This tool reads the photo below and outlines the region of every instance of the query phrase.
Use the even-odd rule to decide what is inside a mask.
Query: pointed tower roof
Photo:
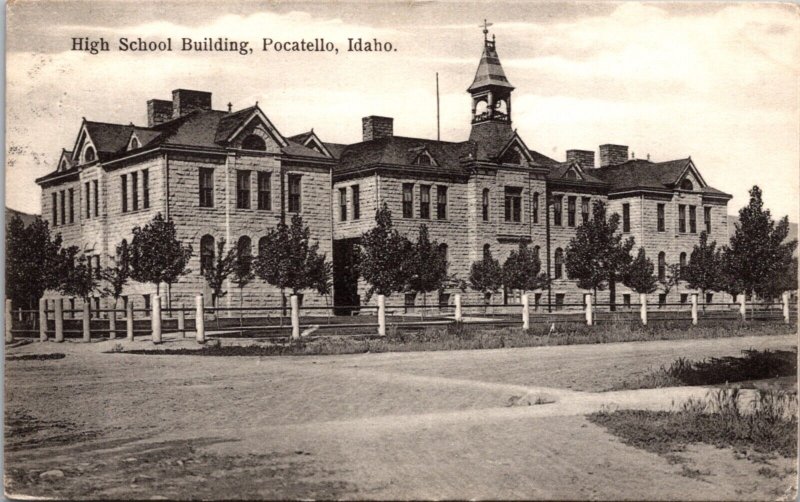
[[[495,41],[486,39],[480,62],[473,82],[467,91],[472,92],[487,87],[500,87],[508,89],[510,91],[514,89],[508,80],[501,65],[498,55],[496,51]]]

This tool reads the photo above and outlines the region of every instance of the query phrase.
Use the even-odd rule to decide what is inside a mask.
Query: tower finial
[[[484,20],[484,24],[478,26],[483,28],[483,31],[485,42],[488,42],[488,34],[489,32],[488,27],[492,26],[493,24],[494,23],[489,23],[485,18]]]

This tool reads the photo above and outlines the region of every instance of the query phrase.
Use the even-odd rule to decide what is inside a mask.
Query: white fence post
[[[162,325],[161,312],[160,295],[153,295],[151,305],[151,319],[152,339],[153,343],[158,344],[162,343]]]
[[[385,296],[383,295],[378,295],[377,299],[378,307],[378,336],[386,336],[386,319]]]
[[[196,341],[201,344],[205,343],[204,313],[204,296],[201,294],[196,296],[196,315],[195,319],[196,335]]]
[[[13,342],[13,315],[12,300],[6,298],[5,313],[5,339],[6,343]]]
[[[746,320],[746,298],[745,294],[740,294],[738,298],[739,303],[740,305],[739,310],[742,322]]]
[[[111,340],[116,339],[116,299],[109,314],[109,339]]]
[[[584,295],[586,308],[585,311],[586,319],[586,323],[588,326],[592,326],[594,322],[593,311],[593,293],[588,293]]]
[[[134,321],[133,302],[129,300],[126,305],[126,336],[128,341],[134,341]]]
[[[178,318],[178,330],[180,333],[181,338],[185,338],[185,313],[182,304],[179,305]]]
[[[456,322],[462,322],[462,308],[461,295],[457,292],[454,299],[455,305],[455,309],[454,316]]]
[[[290,299],[291,309],[291,314],[292,332],[291,336],[292,340],[299,340],[300,336],[299,299],[297,295],[291,295]]]
[[[88,299],[84,299],[82,314],[82,323],[83,341],[87,343],[91,341],[90,324],[91,318],[90,305]]]
[[[522,312],[523,330],[530,330],[529,302],[529,298],[527,294],[523,294],[521,297],[522,305]]]
[[[692,325],[698,325],[698,293],[692,293],[691,298],[691,307]]]
[[[64,342],[64,335],[63,322],[64,318],[63,311],[63,303],[61,298],[54,299],[55,336],[55,342]]]
[[[783,292],[782,297],[784,323],[789,324],[790,320],[789,302],[790,294],[787,290],[787,292]]]
[[[39,301],[39,327],[40,341],[47,341],[47,303],[46,299],[42,298]]]
[[[641,307],[640,314],[642,325],[647,325],[648,320],[647,317],[647,294],[640,294],[640,301]]]

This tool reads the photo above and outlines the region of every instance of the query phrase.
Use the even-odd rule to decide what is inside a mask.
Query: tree
[[[223,238],[217,242],[217,248],[212,265],[204,270],[204,277],[207,283],[213,292],[213,306],[217,306],[217,301],[226,295],[227,291],[224,290],[225,282],[234,271],[234,265],[236,258],[236,249],[231,248],[226,251],[226,240]]]
[[[79,248],[76,246],[71,246],[62,250],[60,262],[61,264],[59,276],[59,291],[66,296],[73,296],[81,298],[88,303],[90,295],[97,290],[100,274],[100,270],[94,271],[90,265],[90,258],[83,254],[79,254]]]
[[[6,296],[18,307],[35,308],[45,291],[59,289],[59,272],[62,255],[62,240],[60,235],[51,236],[48,222],[37,216],[27,228],[19,216],[14,216],[7,225],[6,234]]]
[[[507,289],[521,290],[523,292],[542,288],[546,286],[548,281],[546,273],[541,272],[541,262],[539,258],[532,249],[529,249],[526,243],[520,242],[518,250],[511,252],[503,265],[503,283]]]
[[[166,220],[159,212],[150,222],[143,227],[134,227],[133,232],[133,237],[129,247],[130,259],[130,278],[138,282],[156,284],[157,294],[160,294],[160,284],[165,282],[168,286],[174,283],[182,276],[191,273],[187,266],[193,252],[192,245],[184,245],[178,240],[174,223],[170,218]]]
[[[655,292],[658,288],[658,278],[653,274],[654,266],[652,262],[646,255],[644,247],[640,247],[636,258],[632,260],[628,266],[623,280],[623,284],[632,290],[640,294],[649,294]]]
[[[232,272],[231,274],[233,282],[239,290],[240,307],[243,307],[243,289],[256,277],[253,268],[253,259],[249,246],[237,245],[234,260],[232,266]],[[240,321],[242,314],[240,310]]]
[[[666,295],[668,295],[673,287],[677,286],[681,280],[680,273],[680,264],[671,264],[665,265],[665,271],[664,278],[660,278],[658,281],[661,287],[662,292]]]
[[[447,265],[446,258],[440,249],[438,242],[430,240],[427,225],[420,225],[418,239],[413,245],[406,258],[406,268],[409,277],[407,286],[410,291],[423,294],[423,305],[426,305],[426,297],[428,293],[442,289],[447,279]]]
[[[393,227],[390,209],[385,204],[375,213],[376,226],[362,234],[361,238],[358,265],[358,271],[361,276],[370,286],[366,293],[367,302],[374,293],[389,297],[394,293],[404,291],[409,281],[408,258],[413,246],[411,242]]]
[[[707,234],[704,230],[700,235],[699,242],[693,249],[690,256],[689,262],[685,268],[681,279],[687,282],[688,287],[692,289],[699,289],[704,303],[705,293],[710,290],[719,290],[721,282],[720,275],[720,270],[722,261],[721,256],[721,251],[717,249],[715,240],[709,243]]]
[[[116,248],[116,253],[115,257],[110,257],[110,261],[114,262],[112,266],[107,267],[101,271],[101,278],[106,281],[107,286],[103,289],[104,295],[111,296],[114,300],[114,308],[116,309],[117,303],[130,277],[130,260],[129,245],[125,239]]]
[[[482,260],[478,261],[472,263],[468,282],[472,289],[483,293],[485,303],[488,304],[492,294],[500,290],[503,282],[503,272],[498,260],[493,258],[489,249],[485,249]]]
[[[625,240],[618,231],[621,216],[617,212],[606,218],[606,205],[601,201],[594,201],[593,217],[579,226],[565,251],[565,263],[568,278],[576,280],[579,288],[593,290],[594,294],[608,286],[610,293],[610,309],[615,310],[616,283],[622,281],[628,266],[632,260],[631,251],[635,243],[632,236]]]
[[[736,289],[741,293],[753,296],[769,297],[774,294],[776,281],[783,275],[790,273],[792,264],[792,254],[797,244],[796,240],[784,242],[788,234],[788,217],[784,216],[777,224],[773,221],[770,211],[763,207],[762,192],[757,185],[750,190],[750,203],[739,211],[739,222],[735,224],[735,232],[728,245],[723,250],[723,283],[728,291]]]
[[[317,291],[316,292],[325,298],[326,307],[329,307],[329,298],[333,290],[333,282],[332,278],[333,266],[331,262],[326,260],[326,256],[323,254],[317,256],[312,267],[311,274],[314,280],[313,288]]]

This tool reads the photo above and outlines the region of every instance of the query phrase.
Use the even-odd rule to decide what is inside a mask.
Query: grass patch
[[[54,360],[61,359],[65,358],[65,354],[61,353],[49,353],[45,354],[35,354],[13,355],[6,355],[5,359],[8,361],[39,360]]]
[[[714,385],[797,375],[797,350],[785,350],[744,350],[741,357],[708,358],[698,362],[681,357],[669,365],[662,365],[658,370],[652,371],[634,380],[624,382],[616,389],[638,389],[683,386]]]
[[[797,398],[795,394],[774,390],[757,390],[750,405],[744,405],[738,388],[724,388],[710,393],[706,399],[691,399],[682,404],[676,411],[656,411],[634,410],[602,411],[588,415],[589,421],[603,426],[611,433],[619,437],[627,444],[665,456],[680,451],[689,443],[705,443],[720,447],[732,447],[738,449],[751,449],[759,453],[770,453],[793,459],[797,454]]]
[[[536,325],[528,331],[514,327],[499,328],[476,325],[452,325],[412,330],[389,327],[386,338],[372,335],[356,336],[344,333],[332,333],[295,342],[277,339],[261,343],[250,342],[246,345],[207,346],[196,349],[146,349],[128,351],[124,353],[162,355],[252,356],[325,355],[377,352],[393,352],[488,349],[522,347],[642,341],[777,335],[795,333],[791,325],[777,324],[721,323],[713,325],[687,327],[679,323],[675,324],[664,323],[657,326],[614,325],[588,326],[575,323],[557,326],[551,330],[550,326]]]

